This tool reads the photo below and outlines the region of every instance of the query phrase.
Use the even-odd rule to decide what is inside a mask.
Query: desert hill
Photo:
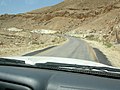
[[[120,0],[64,0],[64,1],[56,5],[43,8],[31,11],[32,12],[27,12],[23,14],[11,15],[6,14],[0,16],[0,28],[7,28],[14,27],[22,29],[29,31],[35,29],[46,29],[55,30],[61,33],[74,34],[80,34],[81,37],[86,38],[97,39],[106,41],[115,42],[119,43],[120,41],[119,39],[120,35],[120,12]]]

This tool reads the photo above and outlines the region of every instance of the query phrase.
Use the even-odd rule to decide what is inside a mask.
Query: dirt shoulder
[[[1,57],[8,56],[20,56],[26,54],[28,52],[34,51],[40,49],[41,49],[55,45],[58,45],[66,41],[66,39],[62,37],[58,36],[54,34],[55,35],[50,34],[46,34],[34,33],[23,31],[16,31],[2,30],[1,28],[0,33],[0,55]]]
[[[120,67],[120,45],[116,45],[109,47],[105,45],[102,44],[104,43],[95,41],[87,40],[83,39],[90,44],[93,48],[96,48],[100,50],[106,57],[110,62],[112,65],[112,66],[116,67]]]

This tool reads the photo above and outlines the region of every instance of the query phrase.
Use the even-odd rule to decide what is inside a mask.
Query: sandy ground
[[[104,43],[95,41],[85,40],[87,42],[94,48],[96,48],[100,50],[105,56],[106,54],[106,56],[111,63],[114,67],[120,67],[120,45],[115,45],[109,48],[106,46],[102,44]]]
[[[64,40],[61,40],[61,42],[50,42],[52,43],[45,42],[44,44],[36,45],[35,44],[26,46],[22,46],[18,47],[20,46],[11,47],[7,46],[9,47],[5,46],[7,47],[0,47],[0,57],[13,56],[20,56],[30,52],[38,50],[43,49],[47,47],[59,45],[59,44],[64,43]]]
[[[0,57],[7,56],[20,56],[26,54],[28,52],[34,51],[36,50],[45,48],[50,46],[57,45],[58,45],[64,42],[65,40],[66,42],[66,39],[62,37],[56,35],[48,34],[33,33],[22,31],[12,31],[4,30],[0,30]]]

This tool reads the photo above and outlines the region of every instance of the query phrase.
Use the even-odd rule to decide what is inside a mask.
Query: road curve
[[[72,58],[79,59],[93,61],[97,61],[97,58],[93,49],[84,41],[77,38],[70,37],[66,37],[68,38],[68,40],[65,44],[55,47],[45,50],[41,50],[29,53],[30,54],[23,55],[26,56],[34,56],[32,55],[39,56],[43,56],[58,57]]]

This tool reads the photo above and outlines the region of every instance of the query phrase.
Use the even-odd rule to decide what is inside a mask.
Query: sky
[[[63,1],[64,0],[0,0],[0,14],[15,14],[27,12],[33,10],[44,7],[54,5]]]

